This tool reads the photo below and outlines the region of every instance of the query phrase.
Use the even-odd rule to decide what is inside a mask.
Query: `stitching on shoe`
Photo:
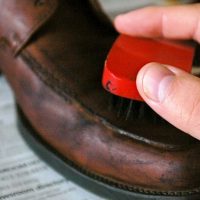
[[[187,190],[179,191],[163,191],[148,189],[143,188],[135,186],[128,185],[110,180],[110,179],[103,177],[94,173],[72,163],[74,162],[70,161],[78,170],[85,174],[94,178],[95,179],[114,187],[132,192],[137,192],[143,194],[151,195],[176,196],[182,196],[198,194],[200,193],[200,187],[195,188]],[[63,92],[61,88],[58,87],[62,82],[55,76],[51,73],[46,70],[44,70],[38,62],[31,56],[27,50],[23,50],[22,54],[20,55],[23,60],[27,63],[28,63],[33,72],[38,76],[41,81],[51,88],[57,93],[63,97],[64,99],[68,101],[72,99],[72,98],[68,96],[65,92]],[[47,80],[49,78],[53,79],[58,82],[58,86],[56,86],[52,84]],[[34,67],[35,64],[38,67]],[[43,77],[45,76],[46,78]]]
[[[23,50],[22,54],[20,55],[24,60],[30,67],[40,78],[47,85],[51,88],[58,94],[62,96],[65,100],[72,100],[78,104],[84,107],[86,112],[93,115],[95,114],[91,109],[86,106],[80,101],[76,101],[76,96],[70,91],[65,88],[63,88],[63,83],[55,74],[44,69],[33,56],[30,55],[32,54],[27,51],[29,50]],[[124,136],[129,138],[146,144],[155,147],[155,148],[166,149],[170,151],[179,150],[181,150],[181,148],[171,145],[163,145],[162,143],[151,141],[147,139],[130,133],[130,132],[122,130],[117,127],[102,117],[98,115],[97,115],[95,119],[99,121],[104,125],[112,130],[117,132],[119,135]],[[53,84],[47,79],[50,79],[57,83]],[[53,61],[49,58],[51,62],[55,64],[54,61]]]

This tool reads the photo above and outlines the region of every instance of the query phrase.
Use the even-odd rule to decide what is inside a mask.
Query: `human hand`
[[[200,140],[200,79],[194,76],[172,66],[168,66],[157,63],[149,63],[140,70],[137,77],[137,87],[141,95],[148,105],[160,115],[173,125],[196,138]],[[168,7],[148,7],[118,16],[115,20],[115,26],[118,31],[122,33],[134,36],[151,37],[161,37],[171,39],[193,39],[200,43],[200,4]]]

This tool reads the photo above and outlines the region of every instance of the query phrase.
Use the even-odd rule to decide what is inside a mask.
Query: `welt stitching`
[[[29,63],[30,68],[36,73],[37,73],[42,81],[51,88],[57,93],[61,95],[65,100],[72,100],[77,102],[75,94],[72,92],[66,89],[66,87],[63,87],[63,82],[57,77],[52,73],[47,70],[44,69],[27,50],[24,50],[22,54],[21,55],[27,63]],[[156,148],[166,148],[170,151],[178,150],[182,150],[178,148],[173,146],[167,146],[159,145],[161,144],[154,142],[153,144],[151,141],[151,143],[146,140],[136,137],[127,131],[125,131],[121,132],[119,128],[118,128],[114,125],[108,121],[103,118],[102,116],[98,115],[97,118],[97,120],[101,122],[104,125],[108,127],[112,130],[116,130],[119,135],[124,136],[137,141],[144,143],[148,145],[152,145]],[[78,101],[78,104],[85,107],[85,111],[90,113],[91,114],[96,114],[91,109],[86,106],[80,101]],[[45,80],[49,78],[49,79],[53,79],[57,84],[52,84],[47,80]],[[55,64],[54,61],[49,58],[53,64]],[[47,55],[46,55],[47,57],[49,56]],[[32,67],[35,66],[37,67]],[[31,60],[31,64],[30,62]]]
[[[194,188],[194,189],[179,191],[160,191],[156,190],[146,189],[139,187],[123,184],[124,183],[115,182],[109,179],[96,174],[85,169],[79,166],[78,165],[79,170],[88,175],[89,176],[95,177],[96,180],[99,180],[112,186],[118,188],[129,191],[152,195],[159,195],[178,196],[192,195],[195,194],[200,193],[200,187]],[[49,72],[43,68],[42,67],[29,53],[29,52],[24,50],[21,55],[22,58],[25,62],[29,64],[29,66],[40,79],[43,82],[57,93],[61,95],[65,100],[71,100],[71,96],[70,98],[63,90],[62,92],[62,81],[55,76],[50,72]],[[54,79],[58,84],[58,86],[56,86],[48,81],[47,82],[47,78]],[[33,66],[36,65],[36,67]],[[71,161],[70,161],[70,162],[74,163]]]
[[[35,133],[34,137],[35,137],[39,138],[40,142],[41,142],[46,145],[48,149],[56,155],[62,160],[72,167],[73,167],[80,172],[96,180],[104,183],[116,188],[129,191],[131,192],[135,192],[148,195],[160,195],[177,196],[190,195],[194,194],[199,193],[199,188],[197,188],[192,191],[156,191],[148,189],[144,189],[139,187],[127,185],[124,184],[116,181],[116,182],[93,172],[86,169],[75,163],[62,155],[56,151],[48,144],[36,133]],[[20,128],[28,130],[25,126],[21,125]]]

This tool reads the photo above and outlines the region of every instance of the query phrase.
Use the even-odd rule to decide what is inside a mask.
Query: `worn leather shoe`
[[[136,115],[127,120],[118,116],[118,103],[115,99],[110,102],[110,95],[101,87],[101,77],[104,63],[107,54],[117,36],[116,32],[101,12],[97,15],[87,0],[0,0],[0,68],[8,79],[15,94],[19,117],[19,127],[25,139],[36,152],[45,160],[64,175],[73,178],[83,186],[110,199],[192,199],[200,199],[200,143],[196,140],[178,130],[166,122],[161,121],[154,123],[152,119],[153,112],[147,109],[142,115]],[[135,102],[137,114],[142,106]]]

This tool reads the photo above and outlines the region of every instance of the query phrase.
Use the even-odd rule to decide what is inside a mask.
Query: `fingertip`
[[[138,73],[136,79],[136,85],[139,92],[142,97],[143,97],[143,93],[142,84],[143,86],[142,82],[144,74],[145,68],[145,66],[141,68]]]
[[[133,36],[148,37],[157,37],[158,34],[159,36],[160,30],[155,29],[158,20],[157,17],[158,14],[156,14],[152,15],[152,14],[155,9],[156,8],[153,9],[150,7],[146,8],[144,8],[136,10],[123,14],[117,16],[114,20],[114,25],[117,31],[121,33]],[[146,19],[150,19],[150,16],[152,20],[148,20]]]
[[[172,84],[174,80],[175,76],[175,75],[170,69],[163,65],[158,63],[150,63],[146,65],[139,71],[136,81],[137,79],[137,86],[139,91],[144,99],[160,103],[166,98],[167,98],[169,88]]]
[[[150,62],[152,63],[149,63],[143,66],[139,71],[136,78],[136,85],[139,92],[141,96],[145,98],[145,96],[143,88],[143,80],[146,73],[146,71],[150,69],[156,65],[158,65],[158,63]]]
[[[122,33],[123,31],[124,33],[124,26],[125,22],[124,18],[124,14],[120,14],[122,15],[118,15],[114,20],[114,25],[117,31]]]

